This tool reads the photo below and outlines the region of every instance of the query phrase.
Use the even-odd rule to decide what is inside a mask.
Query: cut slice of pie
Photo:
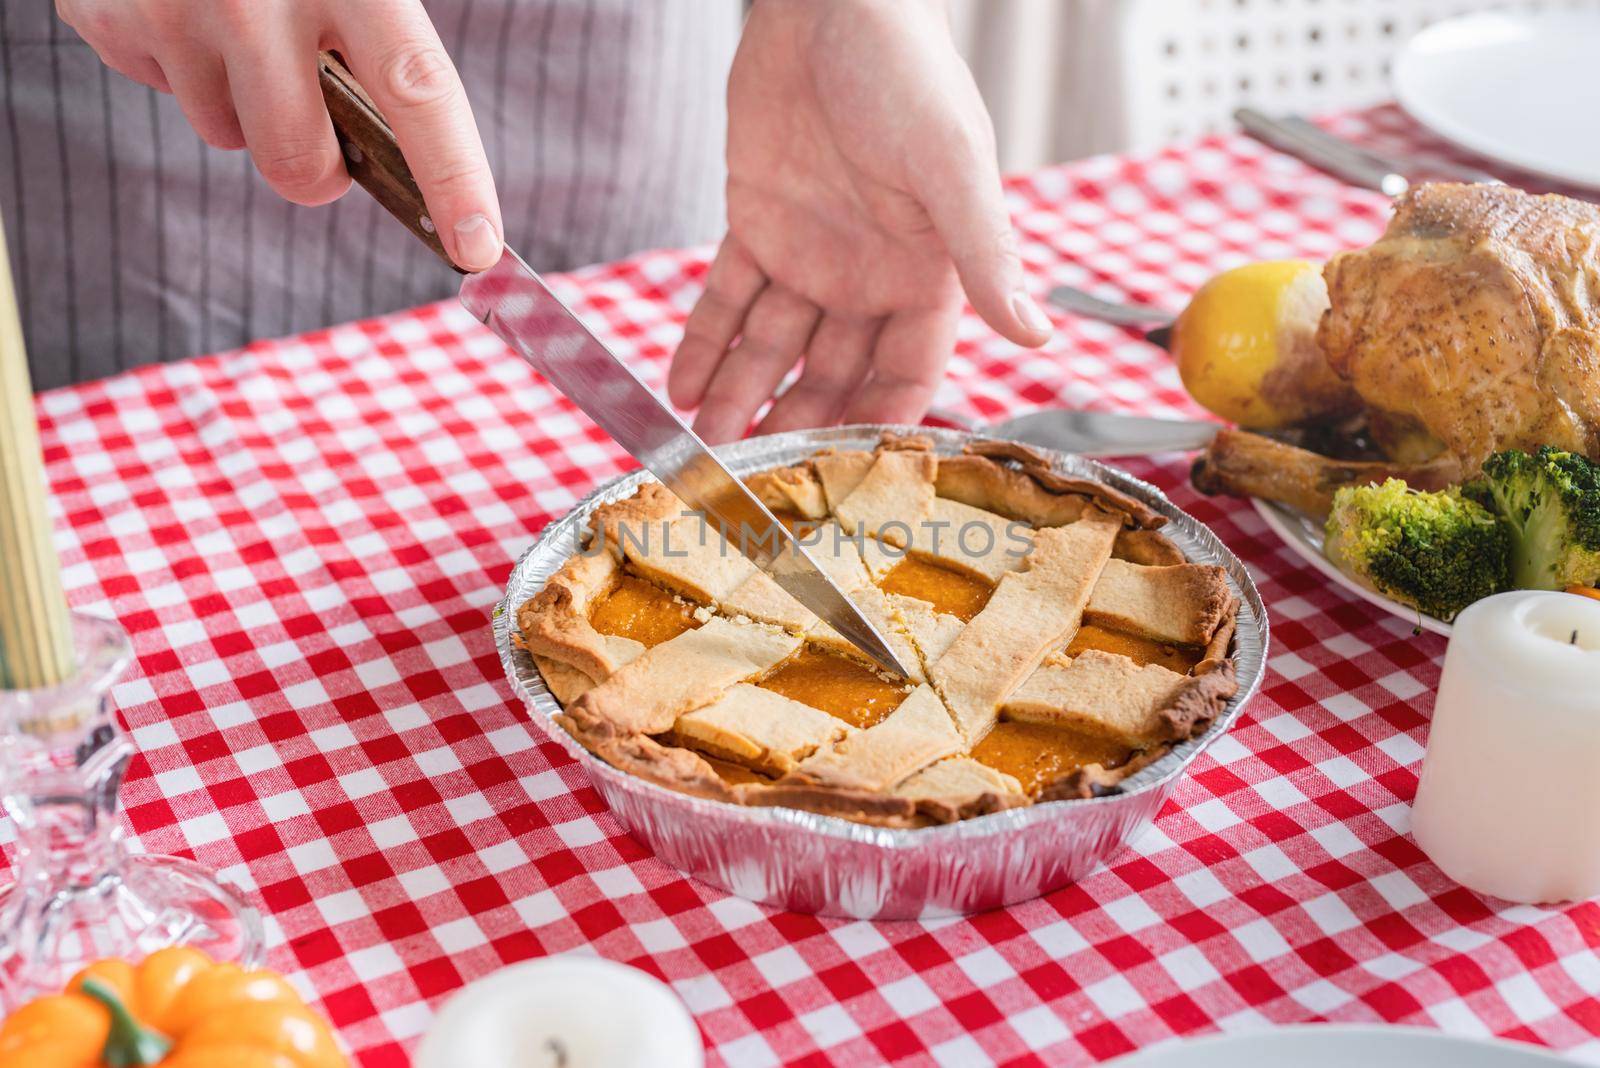
[[[587,748],[620,769],[674,788],[736,804],[792,806],[892,827],[944,822],[1044,800],[1102,794],[1219,715],[1236,688],[1230,649],[1237,603],[1220,568],[1190,562],[1159,530],[1165,517],[1114,489],[1054,472],[1045,458],[1013,443],[977,442],[961,455],[938,455],[923,439],[887,436],[873,452],[829,452],[746,479],[892,644],[914,677],[901,680],[868,661],[656,483],[593,511],[590,541],[518,613],[519,637],[565,712],[558,720]]]

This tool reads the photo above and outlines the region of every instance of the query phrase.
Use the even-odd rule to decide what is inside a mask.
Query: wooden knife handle
[[[339,57],[327,51],[319,53],[319,83],[350,176],[452,269],[465,274],[451,259],[427,213],[425,202],[389,124]]]

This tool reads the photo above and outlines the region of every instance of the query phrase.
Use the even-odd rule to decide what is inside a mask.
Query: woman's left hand
[[[839,422],[917,422],[926,411],[953,348],[963,289],[979,315],[1005,338],[1036,347],[1049,338],[1052,325],[1028,294],[999,180],[992,127],[969,72],[953,46],[943,4],[935,0],[755,0],[729,81],[729,227],[671,366],[668,392],[679,407],[699,408],[695,428],[710,443],[738,438],[802,356],[803,372],[763,419],[762,433]]]

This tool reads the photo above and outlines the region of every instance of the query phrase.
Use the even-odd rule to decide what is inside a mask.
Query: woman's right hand
[[[318,85],[318,50],[337,49],[392,126],[448,251],[459,266],[481,271],[499,260],[504,235],[493,179],[461,81],[419,0],[57,0],[58,12],[113,70],[176,97],[189,121],[207,144],[226,149],[248,148],[258,169],[277,193],[298,204],[317,205],[338,198],[350,184]]]

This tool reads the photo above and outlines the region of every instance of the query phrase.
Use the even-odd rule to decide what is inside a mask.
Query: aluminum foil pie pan
[[[921,829],[882,828],[798,810],[734,805],[679,793],[618,771],[585,750],[552,719],[561,711],[527,652],[511,644],[516,612],[580,546],[593,508],[630,496],[649,475],[641,471],[613,479],[586,496],[568,515],[548,526],[518,562],[492,621],[497,647],[514,690],[526,701],[533,723],[584,766],[599,792],[628,830],[673,867],[743,898],[798,911],[870,919],[903,919],[965,914],[1026,900],[1069,884],[1118,852],[1156,813],[1184,771],[1215,738],[1225,732],[1262,683],[1269,624],[1260,594],[1244,566],[1208,528],[1173,505],[1157,488],[1116,469],[1073,455],[1049,453],[1058,472],[1092,478],[1141,499],[1170,520],[1161,530],[1193,561],[1221,565],[1241,602],[1234,651],[1239,691],[1208,729],[1121,782],[1119,793],[1097,798],[1054,801]],[[743,440],[717,450],[731,469],[740,474],[798,462],[823,448],[872,449],[884,431],[925,434],[941,453],[954,453],[977,435],[952,430],[870,425],[793,432]]]

